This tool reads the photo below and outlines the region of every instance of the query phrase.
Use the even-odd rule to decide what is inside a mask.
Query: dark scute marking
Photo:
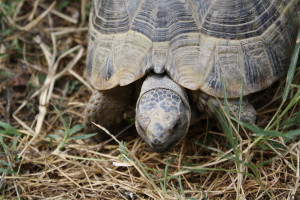
[[[125,32],[129,30],[129,18],[128,14],[126,10],[126,6],[123,0],[103,0],[101,1],[94,1],[93,12],[94,13],[93,18],[92,17],[94,27],[99,31],[106,34],[115,33]]]
[[[265,43],[266,49],[266,51],[269,58],[270,63],[272,67],[273,76],[278,76],[282,70],[279,69],[280,65],[281,65],[280,62],[280,58],[277,54],[276,50],[271,47],[270,45],[266,44]]]
[[[107,71],[104,78],[105,80],[109,80],[111,77],[113,73],[113,69],[114,68],[111,67],[107,68]]]
[[[247,85],[251,85],[252,86],[256,83],[258,83],[259,72],[257,64],[254,59],[250,56],[247,50],[242,46],[242,48],[244,52],[244,62],[246,77],[247,81]]]
[[[290,11],[290,12],[285,14],[284,19],[280,19],[275,23],[276,27],[275,31],[269,35],[270,37],[265,44],[265,50],[267,54],[272,70],[273,76],[278,77],[284,75],[287,70],[293,50],[295,42],[297,35],[297,31],[299,26],[299,22],[297,20],[297,12]],[[284,5],[287,5],[287,1],[280,2]],[[300,0],[296,6],[300,7]]]
[[[163,127],[160,123],[156,122],[155,124],[154,122],[153,132],[154,130],[153,134],[156,136],[157,136],[161,138],[163,137],[163,132],[164,128]]]
[[[221,91],[222,87],[221,75],[221,67],[219,61],[218,63],[219,58],[218,54],[216,54],[214,59],[214,63],[213,64],[212,69],[209,76],[208,77],[205,82],[207,83],[207,85],[214,89],[217,92]]]
[[[112,53],[108,58],[105,65],[103,76],[104,80],[107,80],[105,81],[109,80],[112,76],[114,72],[113,64]]]
[[[158,100],[154,98],[152,99],[149,98],[149,96],[143,96],[140,101],[139,104],[139,108],[141,112],[143,112],[151,110],[155,108],[156,108]]]
[[[181,101],[180,100],[180,97],[179,97],[176,95],[172,95],[172,99],[176,101],[177,102]]]
[[[155,1],[151,0],[145,0],[140,9],[135,19],[133,18],[132,29],[145,35],[149,38],[154,42],[160,42],[169,41],[176,36],[183,33],[195,32],[199,32],[198,28],[191,14],[187,5],[177,0],[170,1],[160,0]]]
[[[170,112],[170,108],[169,104],[165,101],[161,103],[160,106],[165,112]]]
[[[280,15],[275,6],[276,2],[268,0],[253,0],[243,1],[221,0],[216,0],[207,13],[202,25],[201,32],[205,34],[219,38],[232,39],[242,39],[256,36],[260,35],[281,16]],[[197,8],[201,10],[201,8]]]
[[[197,8],[197,9],[199,16],[199,21],[202,21],[206,15],[209,10],[209,8],[211,4],[214,1],[210,0],[194,0],[196,1],[192,1],[192,3],[196,4],[192,6],[196,8]]]
[[[154,102],[150,102],[148,106],[148,110],[152,109],[156,107],[156,103]]]
[[[175,112],[179,111],[178,110],[176,106],[170,106],[170,110],[174,111]]]
[[[157,13],[157,22],[158,28],[162,28],[166,27],[168,22],[167,19],[168,14],[167,11],[163,10],[159,10]]]

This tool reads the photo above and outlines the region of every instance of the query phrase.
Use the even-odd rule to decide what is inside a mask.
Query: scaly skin
[[[244,99],[242,105],[241,103],[240,120],[252,124],[255,124],[256,118],[256,111],[252,105],[245,100]],[[229,109],[230,111],[233,116],[238,117],[239,115],[239,110],[240,104],[239,99],[228,99],[228,103]],[[207,103],[212,105],[216,107],[217,108],[219,108],[219,103],[217,99],[213,97],[210,97]],[[224,107],[223,99],[220,100],[220,101],[223,107]]]
[[[149,145],[154,151],[158,152],[162,152],[167,150],[171,146],[179,141],[186,133],[189,125],[186,108],[179,95],[173,91],[166,89],[157,88],[149,91],[144,94],[141,98],[137,106],[136,125],[138,131],[141,136]]]
[[[191,113],[194,112],[199,115],[199,111],[213,113],[213,111],[208,109],[207,104],[211,104],[217,108],[219,108],[218,100],[199,91],[190,91],[189,95],[191,98],[189,102],[186,90],[173,81],[166,75],[150,74],[143,83],[136,106],[136,120],[135,122],[137,131],[147,144],[156,152],[162,152],[166,151],[180,141],[186,134],[191,123],[197,119],[191,120]],[[99,131],[92,126],[91,121],[111,130],[120,124],[124,111],[131,101],[134,96],[134,85],[130,85],[123,87],[118,87],[108,90],[94,92],[91,97],[85,111],[85,119],[87,126],[87,132]],[[246,101],[242,103],[241,116],[241,120],[253,124],[255,123],[256,113],[252,105]],[[236,99],[229,99],[228,101],[231,112],[238,116],[239,101]],[[191,107],[194,109],[192,112]]]
[[[87,127],[86,132],[99,132],[99,128],[98,128],[91,124],[92,121],[110,130],[113,129],[119,125],[122,119],[124,111],[129,104],[131,100],[132,94],[132,85],[123,87],[118,87],[108,90],[101,91],[95,90],[91,96],[85,110],[85,122]]]
[[[214,111],[209,108],[208,104],[212,105],[213,106],[218,109],[220,109],[220,104],[218,103],[220,102],[222,107],[226,106],[224,104],[224,99],[220,98],[219,97],[219,101],[218,100],[217,98],[210,96],[207,95],[200,91],[194,91],[189,93],[189,94],[191,98],[191,103],[195,105],[202,112],[206,112],[211,118],[214,114]],[[252,105],[248,102],[246,97],[244,97],[241,105],[240,118],[243,121],[251,124],[255,124],[256,118],[256,111]],[[229,109],[232,115],[238,117],[239,115],[240,99],[238,98],[230,98],[232,99],[227,99]]]
[[[166,75],[150,74],[144,82],[142,87],[141,92],[136,109],[136,127],[139,134],[155,152],[163,152],[167,150],[172,146],[179,142],[186,134],[190,125],[191,112],[186,93],[184,89],[173,81]]]

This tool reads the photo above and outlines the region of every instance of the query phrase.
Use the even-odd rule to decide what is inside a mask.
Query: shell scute
[[[214,96],[223,97],[225,88],[228,97],[239,97],[241,91],[246,95],[266,88],[286,72],[295,43],[296,36],[299,25],[297,14],[300,5],[300,1],[290,0],[243,0],[239,1],[225,0],[175,0],[171,1],[163,0],[94,0],[90,16],[89,43],[87,61],[88,75],[93,86],[97,89],[102,90],[109,89],[118,85],[127,85],[142,77],[149,71],[160,73],[166,71],[173,80],[185,88],[192,90],[199,89],[208,94]]]

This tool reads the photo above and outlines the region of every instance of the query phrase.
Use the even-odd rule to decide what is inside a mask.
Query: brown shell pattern
[[[290,60],[292,54],[299,25],[297,14],[300,6],[300,0],[171,0],[94,0],[91,11],[89,29],[89,43],[87,61],[88,75],[92,84],[96,89],[103,90],[109,89],[119,85],[127,85],[142,77],[151,70],[157,73],[167,72],[172,79],[183,87],[192,90],[199,89],[208,94],[214,96],[222,97],[225,88],[228,97],[239,97],[242,90],[244,95],[264,89],[284,75],[288,68]]]

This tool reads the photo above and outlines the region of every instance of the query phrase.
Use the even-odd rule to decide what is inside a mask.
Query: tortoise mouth
[[[169,138],[170,140],[170,142],[163,142],[159,143],[155,141],[147,141],[146,139],[146,142],[152,150],[153,151],[157,153],[163,153],[167,152],[179,142],[181,141],[180,138]]]
[[[169,143],[150,143],[152,142],[148,143],[148,144],[152,150],[153,151],[157,153],[163,153],[168,152],[171,148],[171,147],[175,146],[175,144],[180,140],[176,141],[178,140],[175,140]]]

